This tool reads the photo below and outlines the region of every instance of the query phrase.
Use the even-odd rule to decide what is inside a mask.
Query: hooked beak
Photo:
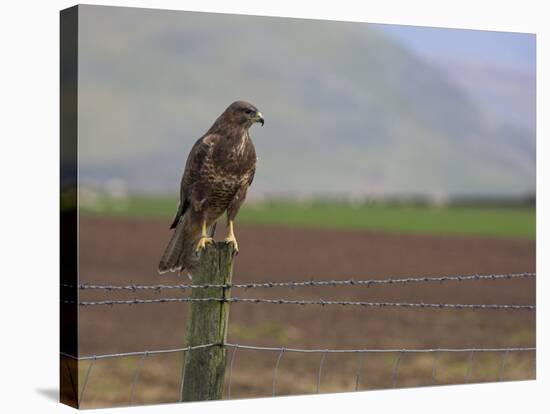
[[[264,119],[262,113],[258,111],[254,119],[255,122],[261,123],[261,124],[263,128],[264,123]]]

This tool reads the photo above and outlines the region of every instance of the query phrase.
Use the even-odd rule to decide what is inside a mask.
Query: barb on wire
[[[262,303],[269,304],[310,305],[315,305],[328,306],[332,305],[374,307],[379,308],[420,308],[443,309],[478,309],[511,310],[536,310],[536,305],[512,304],[464,304],[432,303],[378,302],[337,300],[298,300],[276,299],[250,298],[240,298],[236,297],[226,298],[209,297],[203,298],[181,297],[175,297],[171,298],[143,299],[119,300],[81,301],[77,302],[81,306],[114,305],[128,305],[141,304],[164,303],[191,302],[210,302],[215,301],[219,302],[252,303],[257,304]],[[73,301],[67,300],[63,303],[76,303]]]
[[[134,292],[138,290],[150,290],[157,291],[175,289],[183,290],[188,289],[231,288],[235,289],[270,288],[283,287],[294,288],[316,286],[329,286],[364,285],[368,287],[373,285],[392,284],[404,284],[428,282],[440,283],[454,281],[499,280],[506,280],[522,278],[536,278],[536,273],[523,272],[525,273],[495,274],[487,274],[483,275],[477,274],[469,275],[435,276],[394,278],[359,280],[350,279],[346,280],[317,280],[273,282],[269,281],[265,282],[255,282],[236,284],[181,284],[169,285],[165,284],[147,285],[132,284],[126,285],[113,285],[91,284],[84,283],[79,285],[61,284],[62,287],[73,288],[76,286],[81,290],[99,290],[114,291],[125,290]]]

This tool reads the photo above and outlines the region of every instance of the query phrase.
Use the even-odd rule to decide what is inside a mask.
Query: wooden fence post
[[[222,346],[215,346],[207,348],[191,350],[186,352],[184,365],[180,401],[188,401],[213,400],[222,398],[222,394],[227,352],[226,348]],[[198,302],[190,302],[187,323],[187,346],[194,346],[212,343],[226,343],[230,302],[212,301]],[[192,284],[217,284],[222,285],[231,283],[234,252],[233,246],[223,242],[208,245],[202,252],[199,264],[193,275]],[[201,288],[192,290],[191,298],[205,298],[209,297],[224,298],[230,297],[230,288]]]

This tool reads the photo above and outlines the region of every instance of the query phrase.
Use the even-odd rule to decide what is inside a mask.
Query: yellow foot
[[[238,245],[237,241],[235,237],[230,235],[226,238],[223,240],[227,243],[232,244],[235,251],[237,253],[239,252]]]
[[[207,244],[215,243],[212,237],[204,236],[202,236],[199,241],[195,250],[197,253],[201,250],[205,248]]]

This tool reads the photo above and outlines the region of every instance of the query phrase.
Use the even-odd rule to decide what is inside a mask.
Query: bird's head
[[[225,114],[227,116],[234,122],[246,128],[250,127],[255,123],[261,123],[262,127],[264,124],[264,119],[260,111],[253,105],[245,101],[235,101],[226,109]]]

